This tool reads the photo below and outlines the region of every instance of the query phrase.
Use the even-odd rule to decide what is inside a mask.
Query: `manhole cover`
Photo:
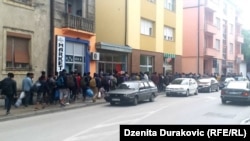
[[[237,115],[233,114],[231,114],[219,113],[209,112],[204,115],[206,116],[211,116],[216,117],[229,118],[233,118]]]

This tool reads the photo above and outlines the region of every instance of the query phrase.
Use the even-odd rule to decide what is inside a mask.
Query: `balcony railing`
[[[89,19],[78,16],[75,16],[68,13],[65,13],[65,26],[71,28],[82,30],[89,32],[95,33],[94,32],[94,21]]]
[[[244,55],[239,53],[239,54],[236,55],[236,60],[239,59],[237,60],[244,61]]]
[[[208,46],[205,50],[205,55],[207,56],[218,57],[220,52],[218,52],[220,51],[214,48],[209,48]]]
[[[236,35],[236,41],[240,43],[243,43],[244,41],[243,37],[240,35]]]
[[[206,32],[213,34],[216,34],[218,30],[218,28],[217,27],[213,25],[208,22],[207,21],[206,28]]]

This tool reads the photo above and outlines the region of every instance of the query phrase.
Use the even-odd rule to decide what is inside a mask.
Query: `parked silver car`
[[[181,96],[197,95],[198,93],[198,84],[196,80],[192,78],[178,78],[174,79],[167,87],[166,85],[166,96],[183,95]]]
[[[104,98],[104,99],[112,105],[124,103],[133,103],[131,104],[136,105],[140,102],[143,101],[148,100],[151,102],[153,102],[158,92],[157,86],[152,82],[154,81],[146,80],[136,80],[132,81],[126,81],[121,84],[114,90],[107,92]]]
[[[210,93],[214,91],[216,91],[216,92],[220,90],[219,86],[219,82],[213,77],[209,77],[211,78],[201,78],[197,80],[198,84],[198,91],[201,92],[206,92]]]

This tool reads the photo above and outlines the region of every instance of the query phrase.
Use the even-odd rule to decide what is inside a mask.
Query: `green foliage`
[[[242,33],[244,37],[244,43],[242,45],[242,52],[244,55],[244,61],[245,59],[246,63],[250,63],[250,30],[242,30]]]

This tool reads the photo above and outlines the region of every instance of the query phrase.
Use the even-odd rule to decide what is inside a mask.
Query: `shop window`
[[[6,55],[6,69],[28,69],[30,65],[30,55],[29,50],[30,38],[26,38],[11,36],[7,36],[7,40]]]
[[[155,57],[151,56],[141,55],[140,58],[140,71],[143,72],[147,72],[152,73],[153,72],[154,58]]]

